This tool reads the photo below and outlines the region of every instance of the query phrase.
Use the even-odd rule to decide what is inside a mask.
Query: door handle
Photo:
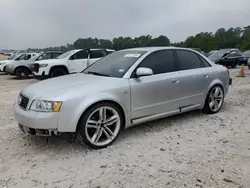
[[[204,75],[204,78],[208,78],[209,76],[208,75]]]
[[[173,78],[172,83],[178,83],[180,81],[178,79],[174,79]]]

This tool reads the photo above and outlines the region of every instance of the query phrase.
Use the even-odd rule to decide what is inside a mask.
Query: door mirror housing
[[[137,77],[148,76],[153,75],[153,73],[152,69],[144,67],[141,67],[136,70],[136,75]]]

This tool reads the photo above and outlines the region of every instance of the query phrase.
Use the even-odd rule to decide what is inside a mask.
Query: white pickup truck
[[[77,73],[82,71],[87,67],[101,58],[113,52],[114,52],[114,50],[108,49],[75,49],[77,50],[72,50],[68,51],[54,59],[39,61],[36,62],[33,66],[32,71],[35,78],[41,80],[48,78],[50,78],[64,75],[73,73]]]

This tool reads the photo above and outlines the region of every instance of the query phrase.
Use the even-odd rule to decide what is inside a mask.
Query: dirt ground
[[[9,188],[21,187],[26,188],[36,187],[67,188],[91,187],[100,188],[115,188],[119,187],[130,188],[150,188],[154,187],[161,188],[169,187],[212,188],[250,188],[250,182],[250,72],[245,68],[246,78],[236,78],[240,68],[229,70],[234,81],[225,100],[224,108],[216,115],[206,115],[199,111],[184,114],[133,127],[123,132],[118,139],[111,147],[100,150],[91,150],[77,142],[72,144],[58,137],[43,138],[25,135],[18,128],[12,112],[12,107],[21,88],[35,81],[31,79],[27,80],[16,80],[6,75],[0,75],[0,187]]]
[[[0,61],[3,60],[7,60],[8,58],[9,57],[1,54],[0,55]]]

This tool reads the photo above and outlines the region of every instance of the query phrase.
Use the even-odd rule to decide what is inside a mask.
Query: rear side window
[[[205,59],[200,56],[199,56],[202,63],[203,67],[211,67],[211,66]]]
[[[180,70],[185,70],[201,68],[203,67],[199,58],[198,55],[197,56],[194,52],[183,50],[178,50],[176,51],[179,62]]]
[[[144,67],[152,69],[154,75],[157,74],[167,73],[175,71],[175,65],[173,51],[171,50],[165,50],[161,51],[155,52],[147,56],[141,63],[138,67]]]
[[[102,50],[93,50],[95,51],[90,51],[90,59],[100,58],[105,56],[107,54]]]

